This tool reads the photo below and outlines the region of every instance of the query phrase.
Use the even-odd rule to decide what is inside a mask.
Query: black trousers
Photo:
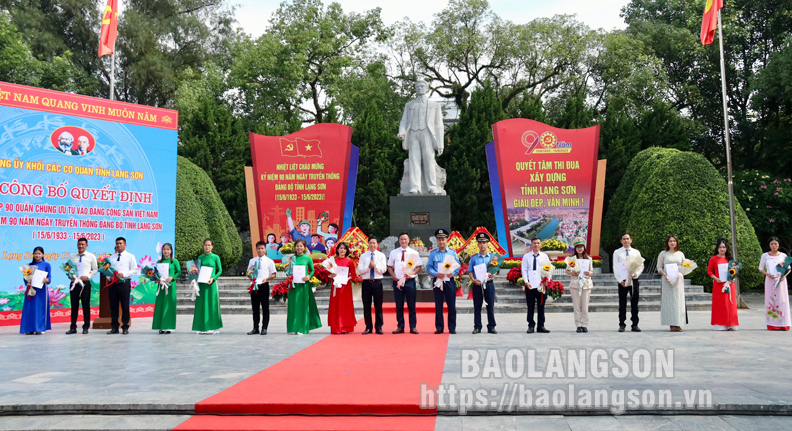
[[[383,290],[382,279],[378,280],[363,280],[362,285],[362,292],[363,312],[366,328],[366,329],[370,330],[374,329],[381,330],[383,325]],[[372,323],[371,309],[372,301],[375,309],[375,321]]]
[[[398,329],[404,329],[405,325],[404,314],[404,304],[406,299],[408,308],[410,329],[415,329],[417,324],[416,309],[417,292],[416,289],[416,280],[411,278],[406,280],[404,285],[401,290],[397,286],[397,282],[393,282],[394,299],[396,308],[397,326]]]
[[[251,291],[251,299],[253,314],[254,329],[258,329],[259,322],[261,321],[262,329],[267,330],[270,318],[269,307],[269,298],[270,292],[268,283],[258,284],[258,290]]]
[[[474,329],[482,329],[482,324],[481,313],[483,302],[486,301],[487,322],[488,320],[487,329],[492,331],[496,325],[494,310],[495,294],[494,282],[490,280],[486,282],[486,289],[483,289],[483,286],[478,286],[474,284],[471,286],[474,306]]]
[[[538,324],[538,328],[543,328],[545,323],[545,304],[547,295],[539,292],[538,289],[526,289],[525,293],[527,304],[527,320],[530,328],[534,328]],[[534,320],[534,310],[537,310],[537,321]]]
[[[436,311],[435,322],[436,330],[440,331],[444,331],[444,316],[443,312],[444,302],[447,304],[448,310],[448,329],[451,331],[455,331],[456,327],[456,310],[455,306],[456,294],[456,282],[452,279],[449,281],[443,281],[443,289],[433,288]]]
[[[90,311],[91,285],[90,281],[84,281],[82,286],[77,286],[72,290],[70,291],[71,313],[71,330],[76,330],[80,304],[81,300],[84,317],[83,329],[86,330],[90,329]]]
[[[619,307],[619,324],[621,325],[625,324],[626,318],[626,310],[627,298],[628,292],[631,296],[630,302],[631,306],[631,320],[633,326],[637,326],[639,321],[638,313],[639,311],[638,305],[639,301],[639,281],[635,279],[632,281],[634,286],[627,286],[625,287],[618,283]]]
[[[121,327],[124,329],[128,329],[130,320],[130,313],[129,309],[131,286],[130,279],[122,282],[117,282],[107,287],[109,296],[111,316],[111,322],[112,328],[117,330],[119,327],[119,304],[122,308],[122,314],[121,318],[122,323]]]

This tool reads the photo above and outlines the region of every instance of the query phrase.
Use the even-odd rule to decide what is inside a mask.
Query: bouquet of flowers
[[[780,284],[782,277],[786,276],[789,271],[792,264],[792,257],[786,257],[784,261],[776,267],[778,273],[782,275],[776,280],[774,287],[777,288]]]
[[[544,283],[545,285],[545,290],[547,294],[553,298],[554,301],[561,297],[564,292],[564,285],[560,282],[548,279],[545,279]]]
[[[506,277],[508,282],[519,285],[521,286],[525,284],[522,278],[521,273],[521,268],[517,267],[513,267],[515,268],[510,269]]]
[[[73,265],[71,261],[67,260],[65,263],[61,264],[60,268],[61,268],[69,279],[74,279],[74,282],[71,287],[70,291],[74,289],[77,285],[81,285],[81,294],[82,292],[82,287],[84,287],[82,280],[78,277],[77,268]]]
[[[334,278],[329,276],[332,274],[336,274],[336,270],[337,266],[333,258],[324,260],[322,265],[315,265],[314,277],[319,281],[319,284],[324,284],[324,285],[335,282]],[[326,267],[324,263],[329,262],[330,268]],[[341,287],[340,285],[335,287]]]
[[[37,267],[36,265],[28,265],[26,264],[19,268],[21,270],[23,277],[26,282],[30,282],[32,278],[34,272],[36,271]],[[31,298],[36,295],[35,289],[31,286],[26,289],[25,294]]]
[[[458,275],[454,279],[458,287],[458,292],[457,296],[462,296],[463,284],[464,275],[466,275],[469,267],[469,263],[462,263],[459,268]]]
[[[199,268],[195,261],[191,260],[185,263],[188,279],[190,282],[190,289],[192,293],[191,299],[194,301],[197,296],[200,296],[200,290],[197,284],[199,273]]]
[[[539,269],[541,280],[540,285],[538,289],[541,293],[547,293],[546,287],[549,282],[552,282],[551,278],[554,267],[550,262],[544,262]]]
[[[453,272],[454,271],[462,266],[453,259],[446,259],[443,263],[439,265],[439,269],[438,273],[446,274],[447,275],[452,276]],[[444,280],[448,280],[448,278],[440,279],[442,278],[436,278],[433,287],[443,289],[443,284]]]
[[[740,262],[736,262],[734,259],[730,260],[728,264],[729,268],[728,280],[731,281],[738,277],[739,275],[739,270],[741,269],[742,263]]]
[[[490,274],[498,274],[504,262],[504,261],[497,253],[492,254],[492,255],[486,271]]]
[[[251,281],[251,285],[249,286],[248,293],[251,293],[258,290],[258,286],[256,284],[256,280],[258,276],[258,268],[255,264],[247,268],[246,273],[247,278]]]
[[[104,275],[110,279],[105,286],[110,285],[114,283],[123,279],[117,275],[117,271],[112,262],[109,254],[104,259],[98,262],[98,272]]]
[[[629,275],[636,274],[644,263],[645,259],[635,254],[628,256],[627,261],[627,270]]]
[[[682,264],[679,268],[679,273],[683,276],[689,275],[693,270],[697,269],[697,263],[689,259],[685,259]]]
[[[273,286],[271,293],[271,297],[276,301],[281,301],[285,303],[288,297],[288,291],[292,288],[293,280],[293,276],[288,276],[286,280]]]
[[[160,278],[160,276],[157,271],[156,268],[150,266],[146,266],[145,268],[144,266],[142,273],[143,277],[149,281],[154,282],[158,282]]]
[[[319,220],[324,223],[329,221],[329,212],[327,211],[323,211],[320,216]]]
[[[565,259],[566,269],[570,271],[577,272],[578,272],[577,260],[574,256],[570,256]]]
[[[280,253],[285,255],[288,254],[295,254],[295,247],[293,242],[289,242],[289,243],[284,244],[279,248]]]
[[[417,264],[414,260],[414,257],[410,257],[403,265],[403,270],[404,274],[401,279],[397,283],[397,288],[401,289],[404,285],[408,277],[407,275],[407,271],[411,272],[415,268]]]

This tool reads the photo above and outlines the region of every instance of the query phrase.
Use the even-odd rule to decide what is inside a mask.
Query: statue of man
[[[409,194],[427,193],[438,194],[443,192],[438,184],[435,157],[435,150],[438,156],[442,154],[444,142],[443,138],[444,130],[442,113],[440,104],[430,101],[427,94],[428,84],[420,78],[415,85],[417,97],[405,105],[405,109],[399,127],[398,138],[403,141],[402,148],[408,151],[409,169]],[[428,190],[422,190],[422,178]]]

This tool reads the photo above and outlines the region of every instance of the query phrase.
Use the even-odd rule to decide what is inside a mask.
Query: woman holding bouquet
[[[175,330],[176,322],[176,307],[177,303],[176,290],[176,280],[181,274],[181,269],[179,261],[173,258],[173,251],[171,243],[165,243],[162,247],[162,257],[156,264],[168,264],[169,268],[168,274],[159,274],[160,282],[168,283],[168,290],[160,289],[157,294],[152,324],[152,330],[159,330],[159,334],[170,334],[171,330]]]
[[[216,281],[222,272],[221,262],[218,255],[212,253],[213,247],[213,241],[210,239],[206,239],[203,244],[204,253],[197,258],[200,267],[213,267],[212,275],[208,283],[198,283],[200,293],[195,302],[195,310],[192,330],[197,331],[202,334],[211,334],[223,327],[220,311],[218,292]]]
[[[336,267],[347,267],[349,276],[346,283],[339,288],[333,285],[329,304],[328,317],[328,323],[331,329],[331,334],[346,334],[353,332],[357,321],[354,309],[352,290],[352,278],[355,273],[355,264],[353,260],[348,257],[349,248],[346,242],[341,242],[336,245],[334,262]],[[337,275],[331,272],[330,277],[334,279]]]
[[[28,265],[33,266],[35,265],[38,270],[47,272],[47,276],[43,281],[43,286],[39,289],[33,288],[30,281],[23,281],[26,287],[20,327],[20,333],[28,335],[39,335],[47,330],[51,330],[49,292],[49,284],[51,280],[51,267],[49,263],[44,260],[44,251],[42,247],[34,247],[33,259]]]
[[[593,274],[593,260],[587,253],[585,245],[585,240],[581,238],[576,238],[573,243],[575,248],[575,255],[566,258],[567,267],[566,272],[571,277],[570,282],[571,293],[574,311],[574,318],[577,328],[576,333],[587,333],[588,317],[588,308],[592,284],[591,277]],[[581,273],[581,266],[586,266],[586,270]],[[581,261],[587,261],[588,265],[581,265]]]
[[[763,254],[760,261],[759,271],[766,276],[765,281],[765,311],[767,330],[783,330],[785,331],[790,329],[790,308],[787,282],[786,277],[789,271],[785,273],[779,272],[777,268],[778,265],[788,266],[784,264],[787,259],[786,254],[779,251],[779,239],[773,236],[769,240],[770,251]]]
[[[669,235],[666,240],[665,250],[659,254],[657,264],[658,273],[662,274],[661,303],[661,325],[669,325],[671,332],[683,332],[681,326],[685,324],[686,320],[686,312],[684,286],[684,279],[680,272],[674,279],[670,279],[666,271],[666,265],[673,264],[680,269],[685,260],[685,256],[679,249],[678,240],[675,235]]]
[[[727,265],[731,259],[730,251],[726,240],[721,238],[716,242],[715,255],[710,258],[707,272],[709,276],[713,281],[711,316],[711,324],[717,330],[723,330],[734,331],[739,324],[738,318],[736,292],[731,282],[721,282],[719,265]],[[728,283],[728,287],[724,290],[724,286]]]
[[[293,276],[295,266],[305,266],[305,276],[301,280],[293,279],[293,286],[288,295],[287,304],[287,331],[291,336],[300,333],[307,334],[310,330],[319,328],[322,326],[312,288],[309,282],[314,273],[313,262],[310,256],[306,254],[307,250],[307,244],[305,240],[300,239],[295,242],[295,256],[292,257],[290,264],[287,270],[287,275]]]

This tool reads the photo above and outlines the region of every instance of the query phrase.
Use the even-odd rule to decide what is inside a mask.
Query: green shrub
[[[242,245],[240,237],[228,212],[221,200],[218,193],[206,172],[185,158],[178,156],[177,183],[175,253],[178,260],[182,262],[194,259],[203,252],[203,241],[207,238],[212,238],[214,245],[213,252],[219,256],[224,267],[234,265],[242,255]]]
[[[609,236],[603,238],[609,243],[618,244],[620,234],[626,231],[632,235],[634,247],[640,250],[647,259],[654,260],[664,248],[664,240],[670,233],[678,236],[681,250],[686,257],[697,262],[700,268],[692,273],[692,282],[711,287],[711,280],[706,273],[707,264],[714,251],[714,244],[718,238],[730,238],[730,228],[727,185],[712,164],[700,154],[669,149],[650,148],[636,155],[614,197],[618,201],[612,203],[605,220]],[[744,265],[741,277],[741,287],[746,288],[759,286],[763,279],[757,269],[761,250],[752,226],[741,206],[736,207],[739,256]]]

